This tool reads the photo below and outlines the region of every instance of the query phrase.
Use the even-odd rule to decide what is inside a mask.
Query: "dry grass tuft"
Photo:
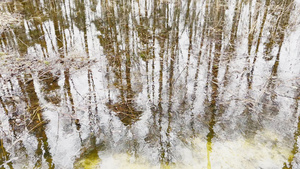
[[[11,13],[4,12],[0,12],[0,33],[12,27],[16,27],[19,26],[22,20],[22,15],[15,13],[11,14]],[[1,2],[0,4],[1,6]]]

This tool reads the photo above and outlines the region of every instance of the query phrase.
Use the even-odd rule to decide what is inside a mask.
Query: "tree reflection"
[[[296,155],[299,151],[298,139],[300,135],[300,116],[298,116],[298,121],[297,128],[294,133],[294,142],[293,147],[291,153],[291,154],[288,159],[287,163],[284,163],[283,169],[291,169],[293,168],[293,164],[292,164],[295,159],[296,159]],[[299,108],[300,90],[299,86],[298,89],[297,89],[294,101],[295,101],[295,111],[294,109],[295,114],[298,112]]]
[[[108,4],[105,2],[102,3],[103,7],[108,7],[103,9],[103,14],[105,16],[101,19],[102,23],[96,23],[102,33],[100,40],[109,63],[110,63],[108,69],[113,71],[115,77],[114,81],[114,85],[120,92],[120,99],[117,103],[113,103],[110,101],[106,104],[110,109],[117,113],[117,115],[120,119],[125,125],[130,125],[137,119],[141,112],[137,110],[134,106],[134,97],[135,93],[132,89],[131,77],[132,61],[132,56],[134,54],[130,45],[132,30],[130,29],[129,18],[130,11],[126,11],[131,9],[130,4],[126,2],[119,2],[115,5],[122,7],[117,12],[117,16],[115,16],[114,8],[113,4]],[[122,16],[124,20],[120,23],[118,16]],[[122,26],[117,28],[118,22]],[[123,42],[125,44],[121,44],[119,41]],[[109,74],[106,78],[110,78]]]
[[[0,124],[7,122],[15,138],[27,132],[37,138],[34,166],[38,168],[44,165],[43,159],[49,168],[54,168],[53,155],[49,152],[56,151],[48,143],[52,137],[58,137],[58,131],[75,126],[76,130],[70,130],[67,136],[75,140],[79,137],[81,146],[75,155],[77,161],[86,158],[92,158],[100,161],[101,152],[126,152],[137,158],[149,149],[157,154],[155,158],[162,167],[176,165],[184,156],[179,153],[180,147],[189,147],[193,138],[203,138],[206,146],[205,157],[207,161],[206,168],[212,168],[214,151],[218,152],[213,143],[237,139],[253,140],[259,132],[265,130],[267,125],[275,123],[271,119],[279,119],[284,111],[280,106],[289,102],[282,98],[282,91],[279,87],[281,82],[290,87],[296,80],[284,77],[281,65],[289,63],[282,56],[293,12],[293,0],[281,1],[259,0],[249,1],[239,0],[235,1],[215,0],[200,1],[190,0],[185,2],[171,1],[144,1],[70,0],[32,1],[14,1],[4,4],[10,13],[18,11],[24,14],[25,19],[19,28],[11,29],[2,33],[0,39],[1,50],[7,51],[11,48],[17,51],[20,58],[26,58],[35,63],[44,63],[45,67],[35,70],[29,66],[14,74],[9,71],[1,74],[1,91],[0,104],[4,119]],[[9,168],[14,168],[14,162],[8,161],[25,147],[22,141],[18,142],[19,150],[13,151],[6,145],[14,143],[6,135],[1,140],[0,162],[5,163]],[[69,65],[77,58],[84,60],[97,59],[97,64],[73,68]],[[298,129],[294,134],[295,143],[291,155],[285,164],[286,168],[291,167],[297,153]],[[67,118],[66,121],[45,116],[45,110],[58,114],[59,118]],[[54,129],[47,125],[48,122],[62,123],[55,134]],[[298,99],[294,99],[293,105],[298,106]],[[17,124],[21,118],[26,124]],[[287,91],[293,93],[292,86]],[[23,154],[30,156],[24,149]],[[292,72],[291,77],[298,76]],[[21,98],[17,101],[15,95]]]

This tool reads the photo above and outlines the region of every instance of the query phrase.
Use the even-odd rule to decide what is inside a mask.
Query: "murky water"
[[[98,168],[109,169],[160,168],[255,169],[300,168],[300,157],[298,144],[300,132],[299,114],[300,82],[300,0],[272,0],[190,0],[184,1],[152,0],[111,1],[103,0],[15,0],[1,3],[0,12],[19,16],[19,23],[7,23],[0,31],[0,168]]]

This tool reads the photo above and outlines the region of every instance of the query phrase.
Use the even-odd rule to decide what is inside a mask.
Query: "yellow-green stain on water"
[[[77,169],[95,169],[100,168],[100,165],[99,165],[101,161],[101,159],[99,158],[97,149],[95,149],[88,154],[82,159],[81,159],[77,162],[74,164],[74,168]]]
[[[260,131],[255,138],[247,139],[241,137],[236,139],[227,141],[216,139],[208,142],[207,138],[199,136],[189,140],[193,144],[180,150],[182,159],[168,164],[159,162],[154,162],[145,154],[138,154],[138,156],[131,155],[130,153],[111,153],[95,150],[92,151],[74,163],[74,168],[79,169],[83,168],[88,169],[98,168],[105,169],[182,169],[182,168],[186,169],[201,168],[205,169],[217,167],[219,166],[216,164],[224,164],[224,168],[229,168],[236,169],[249,167],[254,169],[258,166],[270,165],[271,162],[273,166],[278,166],[282,165],[283,161],[291,155],[289,147],[282,147],[276,144],[277,141],[283,139],[278,135],[270,131]],[[264,144],[257,143],[257,140],[266,140]],[[192,157],[188,155],[193,154]],[[248,152],[246,153],[240,153],[242,152]]]

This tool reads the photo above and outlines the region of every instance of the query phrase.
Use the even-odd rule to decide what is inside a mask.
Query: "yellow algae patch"
[[[255,137],[251,139],[245,139],[244,137],[240,137],[232,140],[222,140],[214,139],[212,147],[212,151],[210,155],[210,159],[212,168],[219,168],[219,167],[235,169],[246,168],[281,168],[285,161],[287,160],[291,153],[291,150],[289,144],[285,142],[283,137],[277,134],[270,131],[262,131],[257,133]]]
[[[74,168],[77,169],[98,169],[100,168],[99,164],[101,161],[101,160],[98,155],[98,151],[95,149],[80,160],[76,162],[75,161]]]
[[[142,157],[134,157],[131,155],[127,153],[119,153],[121,154],[116,154],[108,156],[102,157],[102,162],[101,160],[100,168],[107,169],[113,168],[118,169],[116,168],[129,169],[159,169],[159,166],[150,165],[152,164],[146,158]]]
[[[200,169],[204,167],[199,167],[199,165],[193,163],[187,164],[181,162],[177,163],[168,164],[162,163],[151,163],[151,161],[142,156],[138,157],[134,157],[129,154],[123,153],[119,154],[116,154],[109,156],[103,158],[101,157],[102,160],[100,164],[100,168],[103,169],[184,169]]]
[[[178,146],[173,152],[174,157],[178,157],[178,159],[173,159],[176,163],[165,164],[167,163],[161,163],[142,154],[138,154],[134,156],[128,153],[119,153],[113,154],[103,151],[98,154],[94,153],[85,157],[76,163],[75,168],[82,168],[121,169],[199,169],[211,167],[212,168],[238,169],[243,168],[282,168],[283,165],[287,160],[291,154],[291,147],[284,137],[275,132],[264,130],[266,131],[258,131],[254,137],[250,138],[246,138],[241,136],[230,140],[222,139],[216,136],[211,143],[207,143],[206,137],[197,137],[187,140],[191,144],[183,146]],[[206,149],[209,144],[210,150]]]

